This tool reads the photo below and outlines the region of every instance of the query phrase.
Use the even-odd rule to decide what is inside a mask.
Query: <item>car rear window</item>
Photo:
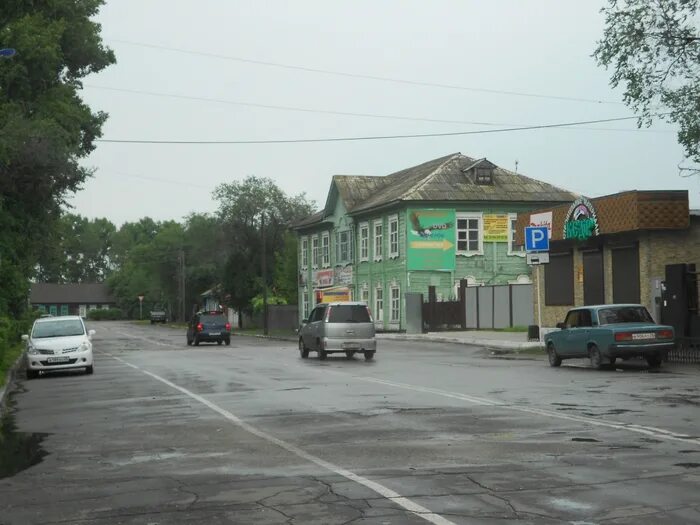
[[[77,319],[69,319],[67,320],[60,320],[36,323],[33,328],[32,337],[35,338],[41,338],[83,335],[85,333],[83,323]]]
[[[598,314],[600,324],[638,323],[652,323],[654,322],[647,310],[641,306],[628,306],[624,307],[607,308],[599,310]]]
[[[200,316],[200,322],[205,323],[224,323],[226,322],[226,318],[222,315],[217,315],[205,314]]]
[[[339,305],[339,306],[330,306],[330,313],[328,318],[328,322],[333,323],[360,323],[371,322],[370,316],[367,307],[362,305]]]

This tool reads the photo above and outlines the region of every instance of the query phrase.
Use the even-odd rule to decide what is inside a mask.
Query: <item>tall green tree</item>
[[[114,53],[102,45],[99,24],[92,21],[103,0],[4,0],[0,9],[0,47],[11,47],[17,50],[17,55],[0,63],[0,205],[0,314],[18,315],[25,306],[29,279],[36,266],[38,247],[60,216],[60,209],[69,194],[79,189],[91,172],[78,163],[95,148],[94,142],[100,135],[107,114],[92,111],[80,98],[81,80],[88,74],[99,71],[115,62]]]
[[[250,312],[253,298],[262,292],[264,288],[273,289],[275,285],[275,260],[285,252],[285,240],[290,224],[313,213],[314,204],[303,194],[288,196],[269,178],[250,176],[243,180],[220,185],[214,190],[214,197],[219,203],[219,215],[227,243],[227,258],[223,283],[226,293],[230,298],[230,305],[239,311]],[[266,277],[263,280],[262,269],[263,252],[265,253]]]
[[[679,128],[678,139],[692,165],[681,168],[681,173],[700,173],[700,0],[609,0],[609,5],[601,10],[605,16],[604,35],[593,54],[599,65],[612,69],[611,86],[624,86],[624,103],[640,114],[639,125],[650,125],[655,117],[677,124]]]

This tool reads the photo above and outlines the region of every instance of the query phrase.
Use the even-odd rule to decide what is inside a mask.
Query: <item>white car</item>
[[[59,317],[41,318],[35,321],[30,335],[22,335],[22,340],[26,342],[26,361],[27,379],[38,378],[39,372],[83,368],[87,374],[93,374],[93,355],[91,338],[96,332],[93,330],[87,331],[81,317],[77,316],[63,316]]]

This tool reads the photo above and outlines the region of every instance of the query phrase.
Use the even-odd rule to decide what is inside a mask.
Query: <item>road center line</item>
[[[700,439],[692,436],[677,433],[664,429],[620,422],[605,420],[584,416],[565,414],[543,409],[515,405],[497,400],[493,400],[464,394],[408,384],[389,381],[371,377],[353,376],[360,380],[373,383],[446,397],[466,401],[476,405],[497,407],[509,410],[553,418],[579,422],[601,427],[627,431],[654,437],[659,439],[678,442],[700,446]]]
[[[363,477],[341,467],[306,452],[298,447],[273,436],[243,421],[235,415],[203,397],[149,371],[106,352],[100,352],[142,373],[184,394],[213,410],[237,426],[304,459],[330,471],[362,485],[397,504],[412,513],[435,525],[457,525],[452,522],[381,484]]]

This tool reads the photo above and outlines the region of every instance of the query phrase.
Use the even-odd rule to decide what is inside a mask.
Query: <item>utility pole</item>
[[[267,299],[268,301],[267,292],[267,276],[266,253],[266,243],[265,220],[264,210],[261,217],[262,241],[262,270],[263,292],[263,331],[264,335],[268,335],[268,310]]]

